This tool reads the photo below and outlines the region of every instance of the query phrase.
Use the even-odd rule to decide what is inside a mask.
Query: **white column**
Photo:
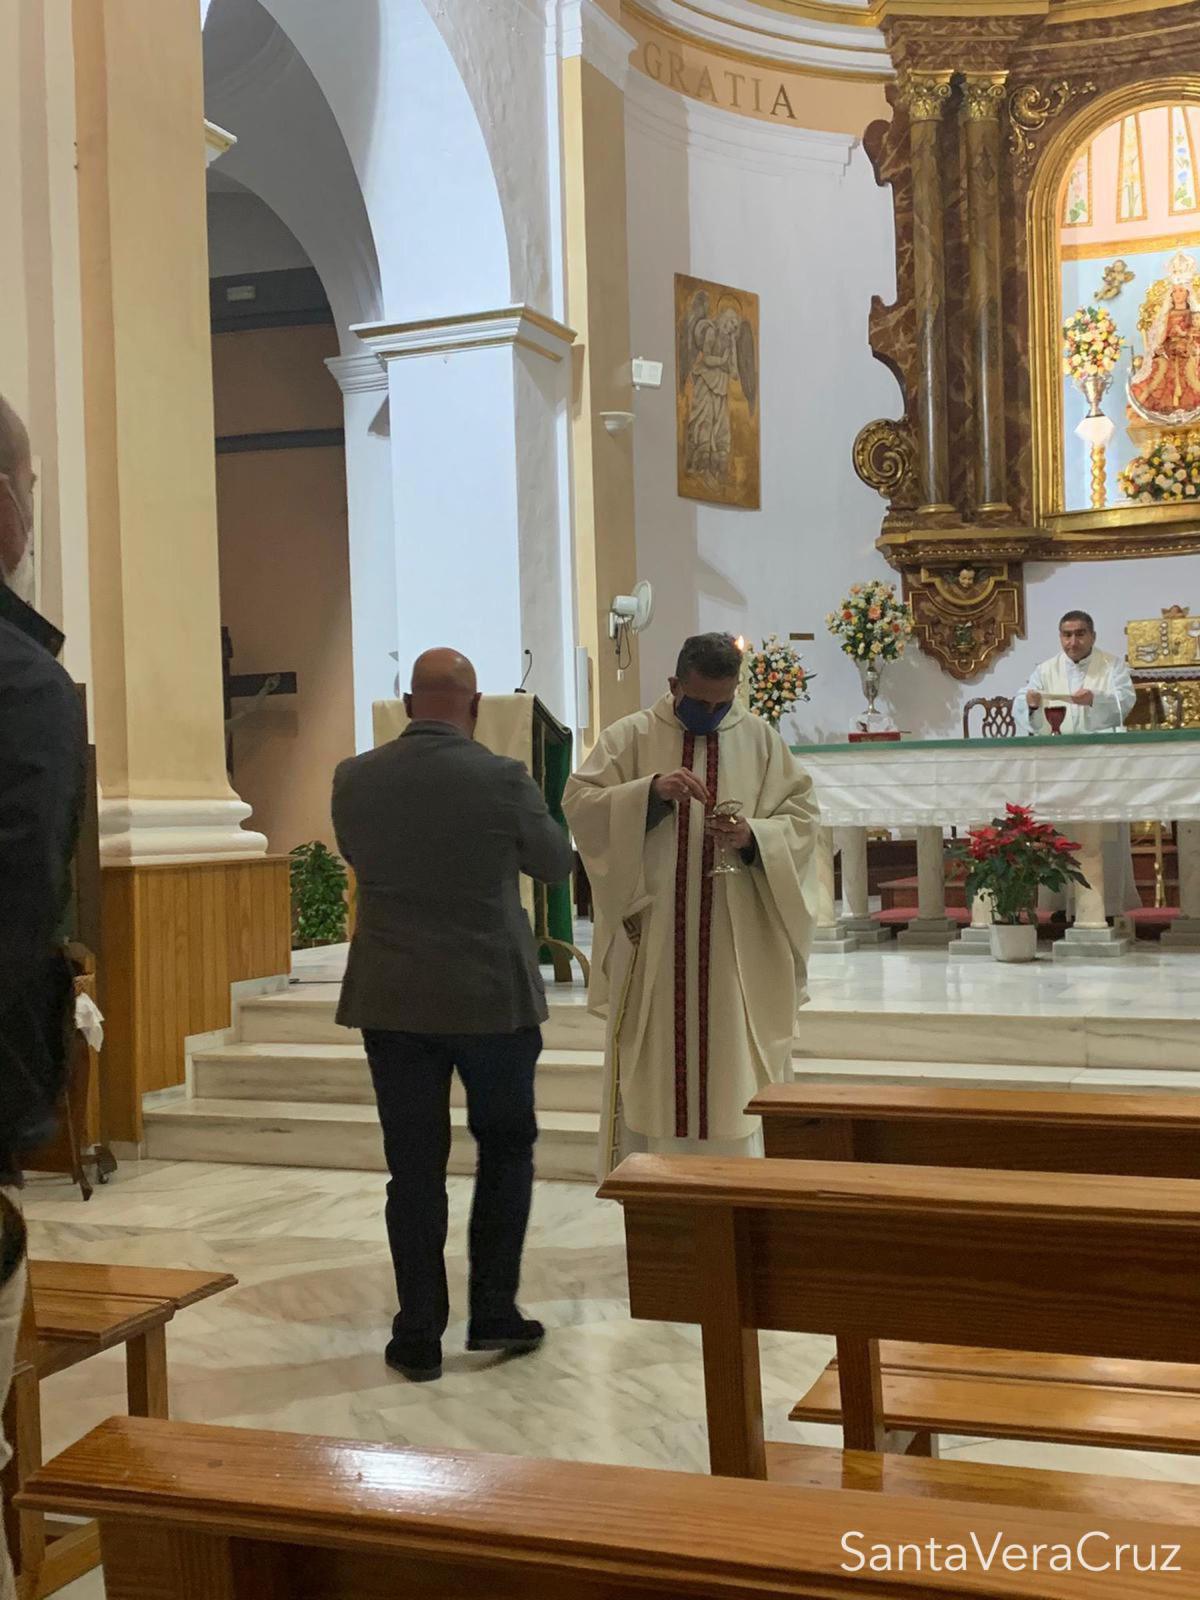
[[[814,935],[813,952],[818,954],[845,953],[859,948],[856,936],[847,932],[837,918],[834,895],[835,874],[834,867],[834,837],[832,828],[823,827],[818,830],[816,850],[817,882],[817,924]]]
[[[867,841],[867,830],[862,827],[848,827],[837,831],[842,870],[842,901],[843,913],[841,924],[845,932],[853,934],[860,945],[891,942],[892,930],[871,917],[869,906],[869,883]]]
[[[1164,934],[1161,943],[1168,948],[1194,949],[1200,947],[1200,821],[1180,821],[1176,825],[1180,903],[1180,914]]]
[[[1055,942],[1053,952],[1055,961],[1115,958],[1124,955],[1132,948],[1132,941],[1108,926],[1105,909],[1105,881],[1102,842],[1103,824],[1094,822],[1068,824],[1067,831],[1079,842],[1078,861],[1088,887],[1076,886],[1074,894],[1074,920],[1062,939]]]
[[[354,330],[388,368],[397,635],[402,666],[426,648],[452,644],[471,655],[484,693],[511,693],[525,676],[524,650],[534,653],[528,684],[566,724],[574,726],[564,580],[563,500],[559,492],[562,422],[569,399],[571,330],[523,305],[415,323],[362,325]]]
[[[394,659],[399,650],[397,583],[387,368],[381,358],[370,352],[328,359],[326,364],[342,391],[344,407],[347,500],[356,748],[360,751],[373,747],[372,708],[374,701],[393,698],[398,673],[403,683],[410,662]]]
[[[946,917],[945,896],[945,857],[943,831],[940,825],[916,828],[918,861],[918,918],[898,937],[898,943],[908,948],[939,948],[947,946],[958,934],[957,924]]]

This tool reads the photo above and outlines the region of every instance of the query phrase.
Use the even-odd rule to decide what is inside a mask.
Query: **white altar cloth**
[[[953,740],[807,745],[792,748],[815,782],[823,826],[882,828],[975,824],[1003,814],[1006,801],[1031,806],[1042,819],[1066,822],[1165,821],[1200,820],[1200,729],[985,740]]]

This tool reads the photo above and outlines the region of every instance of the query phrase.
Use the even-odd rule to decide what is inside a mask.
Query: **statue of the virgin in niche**
[[[1194,258],[1180,251],[1168,265],[1167,277],[1151,287],[1138,322],[1145,337],[1145,353],[1135,365],[1128,384],[1130,406],[1143,419],[1158,426],[1175,427],[1193,424],[1200,419],[1200,278]]]

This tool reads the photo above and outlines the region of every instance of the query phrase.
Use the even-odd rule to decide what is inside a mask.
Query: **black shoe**
[[[466,1349],[473,1352],[500,1352],[512,1355],[526,1354],[537,1350],[544,1341],[546,1330],[541,1322],[523,1317],[515,1310],[509,1316],[491,1319],[471,1319]]]
[[[442,1375],[442,1355],[440,1342],[433,1340],[404,1341],[393,1338],[386,1347],[385,1360],[388,1366],[412,1382],[427,1382],[439,1379]]]

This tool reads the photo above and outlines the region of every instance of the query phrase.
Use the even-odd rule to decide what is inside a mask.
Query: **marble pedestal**
[[[1180,895],[1180,915],[1163,934],[1161,945],[1163,949],[1193,950],[1200,949],[1200,823],[1193,821],[1179,821],[1176,828],[1178,852]]]
[[[1056,962],[1104,960],[1122,958],[1132,950],[1132,940],[1115,929],[1106,927],[1075,926],[1068,929],[1062,939],[1056,941],[1053,946],[1053,958]]]
[[[869,916],[851,916],[840,918],[840,926],[846,935],[852,935],[860,948],[889,943],[893,940],[895,930]]]
[[[897,938],[897,944],[901,947],[910,949],[925,948],[946,948],[954,941],[959,931],[958,924],[951,919],[940,917],[917,917]]]
[[[1173,921],[1163,934],[1160,942],[1162,949],[1193,950],[1200,950],[1200,917],[1182,915]]]
[[[979,957],[991,957],[990,927],[986,925],[971,925],[961,931],[959,938],[950,946],[948,953],[951,959],[973,959]]]
[[[813,954],[838,954],[851,953],[859,948],[859,941],[856,935],[848,930],[843,923],[837,922],[827,926],[819,926],[815,929],[812,950]]]

